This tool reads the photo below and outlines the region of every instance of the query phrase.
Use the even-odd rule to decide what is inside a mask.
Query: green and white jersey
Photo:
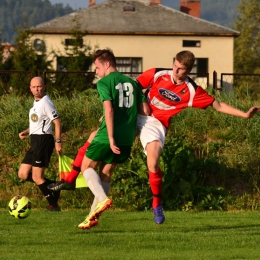
[[[138,104],[146,101],[146,99],[142,92],[141,87],[137,82],[119,72],[112,72],[97,82],[97,87],[100,97],[102,103],[107,100],[111,101],[113,106],[114,114],[114,138],[117,145],[132,145],[135,137],[137,117],[138,115]],[[100,128],[95,138],[98,142],[110,144],[109,143],[107,131],[106,124],[103,110],[103,118],[101,123]]]

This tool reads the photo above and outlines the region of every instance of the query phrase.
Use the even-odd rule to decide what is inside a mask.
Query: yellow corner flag
[[[72,168],[73,159],[70,158],[64,155],[60,155],[62,156],[59,156],[59,174],[60,180],[65,178],[70,172]],[[84,177],[81,172],[77,177],[76,182],[76,188],[88,187],[87,186],[87,185]]]

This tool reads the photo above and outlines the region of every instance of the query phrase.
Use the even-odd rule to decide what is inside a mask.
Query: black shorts
[[[37,167],[43,167],[47,168],[49,164],[52,153],[55,145],[54,144],[54,139],[53,135],[47,134],[45,135],[32,135],[30,136],[31,140],[31,146],[29,150],[27,152],[22,162],[22,164],[28,164]]]

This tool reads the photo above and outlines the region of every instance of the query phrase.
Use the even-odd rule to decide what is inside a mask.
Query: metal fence
[[[209,73],[190,73],[189,75],[196,83],[198,85],[205,89],[206,89],[210,86],[209,81]]]
[[[95,88],[95,84],[97,80],[94,72],[64,72],[54,71],[52,72],[44,72],[44,79],[47,85],[48,91],[55,92],[55,91],[60,94],[65,94],[72,93],[75,91],[82,91],[86,90],[90,88]],[[209,85],[209,73],[191,73],[189,76],[199,85],[206,89]],[[136,80],[137,78],[143,72],[124,72],[124,74]]]
[[[248,95],[260,95],[260,74],[244,74],[226,73],[222,73],[219,80],[217,74],[214,70],[213,75],[213,83],[209,85],[209,73],[191,73],[189,76],[199,85],[205,89],[211,87],[216,90],[227,93],[238,89],[244,92]],[[60,95],[71,95],[77,91],[81,92],[91,88],[96,88],[96,80],[94,72],[74,72],[52,71],[46,71],[42,76],[47,86],[48,93],[52,93]],[[29,87],[30,79],[34,76],[32,72],[24,71],[0,71],[0,95],[7,94],[14,92],[20,94],[29,94]],[[143,72],[124,72],[124,74],[135,79]]]
[[[48,88],[48,92],[60,94],[60,95],[65,94],[72,93],[76,91],[83,91],[90,88],[95,88],[96,84],[95,72],[75,72],[53,71],[45,71],[42,76]],[[29,88],[30,79],[34,76],[32,72],[24,71],[0,71],[0,95],[10,93],[14,91],[20,94],[24,94],[29,93]],[[202,74],[196,73],[191,73],[190,76],[196,83],[206,89],[209,85],[209,73]],[[124,74],[134,79],[135,79],[143,72],[124,72]]]
[[[226,73],[222,73],[221,76],[221,90],[227,93],[231,92],[235,90],[239,90],[247,95],[259,95],[260,89],[260,74],[246,74]]]

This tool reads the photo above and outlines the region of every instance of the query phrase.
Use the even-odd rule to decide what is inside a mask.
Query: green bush
[[[187,109],[174,117],[167,135],[165,146],[160,161],[160,166],[163,172],[163,205],[165,209],[174,210],[217,210],[244,209],[257,210],[260,204],[259,193],[260,176],[259,172],[260,150],[260,139],[258,131],[260,124],[260,115],[256,115],[251,119],[247,120],[219,113],[213,109],[209,108],[205,110]],[[44,202],[39,191],[33,184],[21,182],[17,177],[17,172],[21,161],[30,144],[28,139],[22,141],[18,138],[18,133],[28,127],[28,113],[33,101],[33,97],[17,97],[13,95],[5,95],[0,98],[0,194],[2,200],[0,206],[4,206],[16,193],[22,193],[37,200],[37,206],[41,207]],[[62,119],[63,131],[63,153],[73,159],[77,151],[86,141],[90,133],[99,127],[98,120],[102,114],[102,106],[96,91],[90,88],[87,92],[76,93],[71,97],[52,96],[53,101]],[[145,154],[137,137],[133,147],[131,158],[125,163],[116,167],[112,180],[111,193],[115,206],[121,208],[140,210],[150,209],[152,197],[149,185]],[[62,192],[61,207],[85,207],[91,203],[93,196],[88,189],[82,188],[73,192],[69,191]],[[217,98],[245,111],[253,105],[250,99],[239,100],[231,96],[222,95]],[[46,173],[49,178],[58,179],[58,156],[54,153]]]

